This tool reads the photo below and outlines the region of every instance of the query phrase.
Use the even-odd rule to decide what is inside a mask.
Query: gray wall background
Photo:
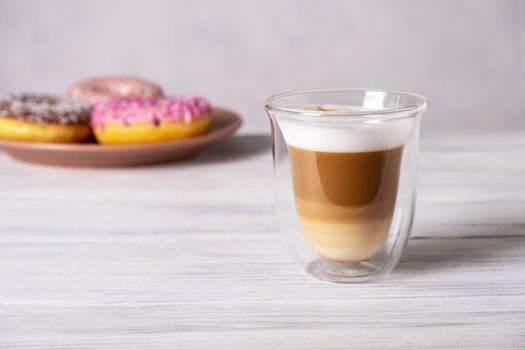
[[[0,91],[34,91],[63,93],[71,82],[92,75],[118,73],[139,75],[160,82],[169,93],[197,93],[208,97],[216,104],[230,107],[240,112],[246,120],[243,133],[269,132],[269,126],[262,105],[267,96],[287,90],[324,87],[374,87],[418,92],[429,97],[432,102],[423,125],[425,133],[455,132],[525,128],[525,27],[518,11],[525,12],[524,0],[450,0],[432,1],[416,0],[325,1],[294,0],[266,1],[244,0],[161,1],[107,1],[0,0]]]

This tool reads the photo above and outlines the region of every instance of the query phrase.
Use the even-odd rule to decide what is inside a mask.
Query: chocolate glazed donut
[[[22,93],[23,94],[0,94],[0,138],[28,141],[64,143],[85,141],[92,135],[89,125],[90,117],[90,107],[83,102],[54,95]]]

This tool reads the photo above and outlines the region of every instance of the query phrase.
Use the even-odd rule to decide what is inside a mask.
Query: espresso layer
[[[376,253],[382,246],[387,236],[392,218],[396,200],[403,146],[378,151],[364,152],[322,152],[299,148],[288,145],[291,162],[296,204],[302,229],[311,245],[320,255],[328,259],[341,262],[355,262],[367,259]]]

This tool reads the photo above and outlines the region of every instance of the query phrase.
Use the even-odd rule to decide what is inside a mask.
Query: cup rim
[[[399,119],[410,118],[427,109],[428,105],[428,99],[424,96],[419,94],[401,91],[383,89],[363,88],[328,88],[324,89],[310,89],[289,91],[273,95],[265,101],[265,108],[268,112],[272,111],[276,111],[281,113],[292,119],[316,122],[348,122],[352,119],[361,119],[366,118],[367,120],[374,119]],[[313,110],[282,107],[278,106],[275,101],[282,98],[297,95],[321,93],[340,93],[343,92],[381,92],[391,94],[403,95],[416,98],[416,102],[409,105],[395,108],[362,110],[358,111],[319,111]]]

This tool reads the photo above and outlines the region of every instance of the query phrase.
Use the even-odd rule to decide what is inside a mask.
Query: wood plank
[[[144,168],[99,170],[49,168],[18,163],[0,154],[0,349],[170,348],[199,349],[263,349],[430,348],[520,349],[525,339],[525,280],[522,273],[525,261],[525,133],[517,132],[506,135],[462,135],[426,141],[423,145],[417,217],[413,235],[397,268],[388,279],[371,284],[353,285],[331,284],[311,279],[292,262],[276,224],[269,140],[267,136],[242,136],[231,139],[189,162]]]

